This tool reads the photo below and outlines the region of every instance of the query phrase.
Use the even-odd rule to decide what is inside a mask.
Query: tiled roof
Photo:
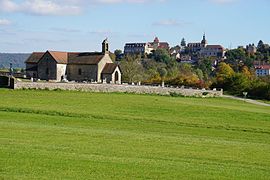
[[[26,63],[38,63],[38,62],[45,53],[43,52],[33,52],[30,56],[25,62]]]
[[[68,56],[68,64],[82,64],[93,65],[97,64],[101,61],[104,56],[104,54],[100,53],[69,53]]]
[[[113,63],[107,63],[104,68],[102,72],[104,74],[112,74],[118,66],[117,64]]]
[[[51,51],[47,51],[56,61],[59,64],[98,64],[100,61],[104,56],[104,54],[100,53],[90,53],[72,52],[67,52]],[[38,63],[45,53],[46,52],[35,52],[24,62],[27,63]]]
[[[221,49],[225,49],[220,45],[207,45],[206,48],[210,48],[219,49],[220,48]]]
[[[270,65],[255,65],[256,70],[257,69],[261,69],[266,70],[270,69]]]
[[[67,64],[68,57],[68,53],[66,52],[51,51],[48,51],[51,55],[56,61],[57,63],[62,64]]]

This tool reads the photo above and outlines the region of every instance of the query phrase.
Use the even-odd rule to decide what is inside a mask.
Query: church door
[[[119,74],[117,70],[115,73],[115,82],[116,84],[118,80],[119,82]]]

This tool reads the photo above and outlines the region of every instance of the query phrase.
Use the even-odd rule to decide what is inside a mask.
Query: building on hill
[[[126,43],[124,49],[124,54],[151,54],[153,49],[151,45],[148,43]]]
[[[168,52],[170,48],[169,45],[169,43],[165,42],[160,42],[158,38],[156,37],[153,42],[143,43],[126,43],[124,47],[124,54],[151,54],[153,50],[162,49],[166,49]]]
[[[208,42],[207,42],[205,34],[204,33],[203,38],[201,42],[192,43],[188,43],[187,48],[189,52],[193,53],[197,53],[203,48],[207,46]]]
[[[246,52],[251,55],[254,55],[257,51],[257,49],[255,45],[254,44],[250,44],[246,46]]]
[[[34,52],[26,61],[26,71],[27,77],[32,78],[37,78],[43,80],[61,81],[65,79],[72,81],[76,81],[80,82],[82,81],[101,82],[114,83],[121,84],[121,71],[119,66],[112,61],[109,54],[109,44],[106,38],[102,44],[102,52],[64,52],[54,51],[38,52]]]
[[[270,74],[270,65],[268,64],[266,65],[255,65],[256,73],[256,75],[261,77],[262,76],[269,76]]]
[[[206,35],[204,34],[201,42],[192,43],[188,43],[187,48],[190,53],[194,53],[197,54],[202,57],[207,57],[224,58],[225,56],[225,48],[223,46],[219,45],[209,45],[207,40],[206,39]]]
[[[220,45],[207,45],[200,50],[200,55],[204,57],[211,57],[224,58],[225,56],[225,49]]]
[[[169,51],[170,47],[168,42],[160,42],[159,38],[157,37],[156,36],[153,42],[149,42],[150,45],[152,46],[153,50],[161,49],[165,49],[165,50]]]

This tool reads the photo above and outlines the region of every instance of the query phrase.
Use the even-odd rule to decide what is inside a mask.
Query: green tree
[[[242,93],[248,91],[248,90],[250,86],[250,81],[248,77],[246,75],[242,73],[236,73],[230,78],[229,83],[228,91],[232,93],[233,94],[242,96]]]
[[[213,61],[211,58],[202,58],[204,59],[200,59],[197,63],[197,68],[201,69],[203,73],[206,77],[209,77],[211,74],[212,73]]]
[[[181,42],[181,46],[184,47],[186,47],[186,42],[184,38],[182,38]]]
[[[117,61],[121,60],[122,50],[116,49],[114,52],[114,53],[116,57],[116,61]]]
[[[168,72],[167,72],[166,68],[161,68],[159,69],[158,70],[158,71],[162,80],[163,82],[165,78],[166,77]]]
[[[258,51],[262,53],[266,52],[265,51],[265,45],[261,39],[258,43],[257,48]]]
[[[142,81],[144,76],[144,71],[143,67],[141,63],[141,57],[136,55],[128,55],[121,61],[120,66],[123,74],[122,75],[123,82],[127,82],[130,83],[135,82]]]
[[[157,50],[153,52],[153,57],[155,61],[164,63],[168,64],[172,59],[169,54],[167,50],[163,49],[157,49]]]
[[[247,58],[246,52],[241,48],[236,49],[230,50],[226,52],[226,57],[227,57],[225,61],[226,63],[231,65],[233,67],[234,71],[239,72],[240,69],[243,65]]]

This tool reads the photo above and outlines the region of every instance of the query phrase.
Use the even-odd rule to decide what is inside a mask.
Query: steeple
[[[201,42],[202,46],[205,47],[208,43],[206,39],[206,36],[204,32],[203,39]]]
[[[109,45],[108,38],[106,38],[102,43],[102,53],[105,54],[109,54]]]

